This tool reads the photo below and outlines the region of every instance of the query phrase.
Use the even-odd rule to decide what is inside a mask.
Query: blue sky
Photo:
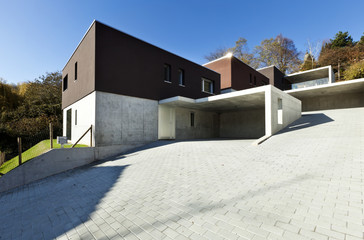
[[[45,73],[62,69],[93,20],[96,19],[108,25],[200,64],[206,63],[204,56],[220,47],[231,47],[239,37],[247,38],[250,51],[264,39],[274,37],[280,33],[294,41],[298,50],[305,53],[308,38],[311,42],[320,41],[331,38],[339,31],[348,31],[356,42],[364,33],[364,0],[338,1],[320,1],[316,0],[296,1],[234,1],[230,0],[216,1],[192,1],[188,0],[180,1],[139,0],[113,1],[92,1],[80,0],[76,1],[46,0],[0,0],[0,77],[11,83],[16,83],[32,80]]]

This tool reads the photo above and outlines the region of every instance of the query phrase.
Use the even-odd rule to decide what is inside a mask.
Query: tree
[[[356,79],[360,78],[364,78],[364,61],[361,61],[354,64],[353,64],[344,72],[344,76],[346,80]]]
[[[228,54],[228,53],[232,53],[234,57],[238,58],[239,59],[245,63],[254,67],[254,54],[249,52],[249,50],[247,46],[247,41],[245,38],[241,37],[235,42],[235,46],[230,48],[221,47],[212,52],[204,58],[208,60],[208,61],[212,61],[216,59],[220,58]]]
[[[229,48],[221,47],[217,49],[204,57],[206,60],[211,61],[215,60],[216,59],[220,58],[224,56],[229,52]]]
[[[292,40],[287,38],[281,34],[274,38],[266,39],[261,42],[261,45],[255,47],[255,51],[257,56],[256,59],[260,67],[266,67],[264,66],[274,65],[284,73],[284,74],[292,72],[297,71],[302,61],[299,58],[300,54],[297,50]]]
[[[303,63],[300,68],[300,71],[304,71],[312,69],[317,67],[317,62],[316,62],[314,57],[310,53],[306,52],[306,54],[305,54]]]
[[[60,71],[59,72],[47,73],[32,81],[16,86],[0,83],[0,104],[1,104],[1,90],[5,89],[6,102],[5,108],[0,108],[0,151],[6,151],[8,157],[16,156],[16,137],[23,137],[23,146],[25,149],[30,147],[49,136],[48,127],[49,123],[52,122],[55,136],[63,134],[62,133],[61,88],[62,79]],[[17,100],[17,104],[12,107],[8,107],[10,102],[15,102],[8,96],[12,96],[9,93],[13,94]],[[2,89],[1,86],[6,86]]]
[[[345,47],[349,46],[349,47],[354,45],[352,37],[346,32],[339,31],[335,36],[336,37],[332,40],[330,40],[331,42],[331,48],[338,48]]]

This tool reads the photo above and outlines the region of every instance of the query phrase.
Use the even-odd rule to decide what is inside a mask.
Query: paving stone
[[[89,239],[208,239],[307,239],[348,240],[363,239],[364,223],[364,205],[362,201],[364,194],[364,108],[320,111],[307,113],[295,123],[258,146],[251,146],[252,140],[223,140],[159,141],[110,160],[62,173],[13,190],[0,195],[0,236],[4,239]]]

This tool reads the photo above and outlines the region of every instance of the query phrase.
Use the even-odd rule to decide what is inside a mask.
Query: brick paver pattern
[[[166,141],[154,143],[142,149],[96,164],[53,176],[0,195],[0,239],[197,239],[305,239],[346,240],[363,239],[364,223],[363,204],[364,184],[364,108],[308,112],[290,127],[258,146],[251,145],[252,140]]]

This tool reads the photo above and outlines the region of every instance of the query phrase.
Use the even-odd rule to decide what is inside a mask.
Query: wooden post
[[[92,147],[92,126],[91,124],[90,131],[90,147]]]
[[[52,123],[49,123],[50,138],[50,149],[53,149],[53,132]]]
[[[18,146],[18,150],[19,156],[18,154],[19,163],[19,167],[22,163],[22,148],[21,137],[19,137],[17,138]]]

